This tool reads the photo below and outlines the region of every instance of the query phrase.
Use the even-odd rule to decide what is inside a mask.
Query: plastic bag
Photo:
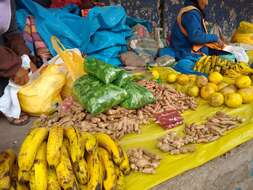
[[[143,62],[145,62],[145,60],[134,52],[132,51],[128,51],[126,52],[125,52],[120,55],[120,60],[121,58],[122,63],[124,66],[137,67],[144,67],[147,65]]]
[[[155,102],[155,99],[152,93],[150,92],[145,88],[141,86],[134,82],[130,82],[124,86],[124,89],[127,91],[128,97],[121,105],[123,107],[127,109],[138,109],[144,107],[144,106]]]
[[[101,113],[121,103],[127,96],[127,94],[125,90],[121,88],[111,84],[105,85],[93,77],[88,76],[84,76],[77,80],[74,85],[74,93],[80,104],[89,112],[94,115]]]
[[[42,114],[49,114],[55,111],[58,105],[61,101],[61,98],[60,93],[65,83],[66,79],[65,75],[66,74],[61,71],[61,66],[59,65],[51,64],[44,69],[39,77],[21,88],[18,93],[18,97],[20,102],[21,108],[23,111],[35,116],[38,116]]]
[[[165,66],[169,67],[173,67],[174,66],[176,62],[175,58],[167,55],[163,55],[165,56],[158,57],[155,61],[155,64],[159,66],[165,67]]]
[[[249,23],[249,22],[242,21],[240,24],[239,28],[236,30],[232,37],[231,42],[235,43],[239,43],[252,44],[253,46],[253,23]]]
[[[74,95],[78,98],[79,96],[82,100],[83,103],[88,97],[90,93],[94,93],[95,90],[102,87],[103,85],[100,81],[93,77],[88,75],[86,75],[80,78],[74,83],[73,90]]]
[[[106,84],[108,84],[114,81],[119,75],[121,71],[121,69],[113,67],[114,66],[105,63],[97,59],[93,58],[89,57],[91,58],[87,58],[85,66],[85,69],[89,74],[94,76]]]
[[[132,80],[132,75],[123,70],[122,70],[119,75],[117,79],[115,80],[114,84],[120,87],[124,86],[125,85],[130,81]]]
[[[80,78],[81,76],[85,74],[83,66],[84,63],[84,59],[78,51],[70,51],[66,50],[62,43],[59,40],[59,39],[54,36],[51,39],[52,44],[55,50],[58,54],[61,59],[62,59],[63,63],[67,70],[67,81],[61,93],[64,98],[72,95],[72,91],[73,83],[76,79]]]
[[[123,89],[121,89],[121,88],[111,84],[107,85],[106,85],[97,90],[96,90],[94,94],[89,94],[91,95],[88,100],[87,106],[87,110],[91,113],[95,115],[106,111],[115,106],[119,104],[123,101],[124,101],[127,96],[127,92]]]
[[[249,62],[252,63],[253,63],[253,50],[249,50],[251,51],[247,51],[247,54],[249,58]]]
[[[249,62],[249,58],[244,48],[237,46],[232,45],[228,45],[222,50],[228,52],[229,52],[233,54],[234,54],[235,57],[238,62],[242,62],[247,63]]]
[[[227,54],[225,55],[219,55],[219,57],[233,62],[236,62],[236,58],[234,54]]]
[[[3,95],[0,98],[0,112],[4,114],[5,116],[14,118],[19,119],[21,113],[21,109],[17,94],[19,89],[20,89],[20,86],[17,85],[11,81],[9,81],[8,85],[5,87]]]

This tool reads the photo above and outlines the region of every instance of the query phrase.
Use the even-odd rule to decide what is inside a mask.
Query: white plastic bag
[[[222,50],[232,53],[233,54],[234,54],[237,61],[240,62],[248,63],[249,62],[249,58],[244,48],[238,46],[228,45]]]
[[[21,87],[22,86],[17,85],[13,82],[10,79],[9,82],[7,86],[6,86],[4,90],[4,94],[0,97],[0,112],[2,112],[5,116],[17,119],[19,119],[21,112],[21,108],[18,97],[18,92]],[[30,67],[30,59],[27,55],[23,55],[21,56],[22,64],[21,66],[26,69],[29,69]],[[29,73],[29,78],[32,74],[33,73]]]
[[[19,86],[14,84],[13,82],[9,81],[9,83],[5,88],[4,93],[0,98],[0,112],[2,112],[5,116],[17,119],[20,117],[21,111],[20,105],[19,102],[17,95],[18,91],[20,87]]]

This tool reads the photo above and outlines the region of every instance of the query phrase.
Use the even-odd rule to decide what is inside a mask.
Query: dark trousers
[[[5,88],[8,84],[9,79],[7,78],[0,77],[0,97],[4,94],[4,90]]]

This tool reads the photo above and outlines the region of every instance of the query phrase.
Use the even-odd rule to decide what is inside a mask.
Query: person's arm
[[[16,22],[16,11],[15,0],[11,0],[11,14],[12,14],[10,26],[8,30],[5,34],[3,34],[4,41],[6,46],[15,52],[18,56],[22,56],[24,54],[30,55],[30,51],[25,44],[25,43],[18,29]]]
[[[14,77],[17,71],[21,68],[21,64],[22,62],[20,57],[16,55],[16,53],[10,49],[6,47],[2,46],[0,46],[0,55],[1,59],[0,64],[0,77],[3,77],[10,78]]]
[[[27,55],[29,56],[31,61],[30,65],[31,69],[33,72],[37,69],[36,65],[36,61],[37,61],[35,56],[32,56],[30,51],[26,45],[18,29],[16,21],[16,9],[15,0],[11,0],[11,14],[12,14],[10,26],[7,32],[3,34],[3,37],[5,46],[12,50],[16,55],[17,56],[21,57],[23,55]]]
[[[12,79],[15,83],[19,85],[23,85],[27,83],[29,81],[28,72],[27,70],[21,67],[22,63],[22,61],[20,57],[16,55],[16,53],[10,49],[6,47],[2,46],[0,46],[0,55],[1,59],[0,64],[0,77],[8,78]]]
[[[217,35],[213,34],[207,34],[203,31],[203,27],[200,13],[198,11],[194,10],[184,14],[182,17],[182,24],[186,30],[187,31],[189,40],[194,44],[202,44],[212,42],[218,42],[219,40]]]

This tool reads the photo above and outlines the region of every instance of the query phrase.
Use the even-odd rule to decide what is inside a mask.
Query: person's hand
[[[18,85],[25,85],[29,80],[28,71],[25,69],[21,67],[20,69],[19,67],[19,69],[13,78],[12,78],[15,84],[16,83]]]
[[[223,40],[219,39],[218,42],[217,42],[220,47],[223,48],[225,45]]]
[[[37,68],[35,64],[31,61],[30,62],[30,68],[33,74],[36,70],[37,70]]]

